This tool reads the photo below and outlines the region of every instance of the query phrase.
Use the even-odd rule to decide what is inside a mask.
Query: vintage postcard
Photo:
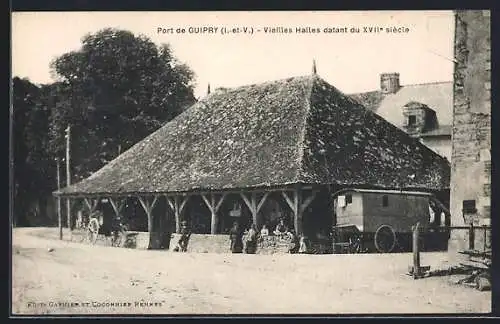
[[[12,235],[11,316],[92,315],[265,315],[361,315],[491,314],[491,99],[490,11],[484,10],[435,11],[294,11],[114,12],[12,12],[12,78],[10,180]]]

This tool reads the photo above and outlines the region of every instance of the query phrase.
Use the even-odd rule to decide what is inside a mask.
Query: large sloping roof
[[[161,193],[258,187],[279,186],[297,183],[355,185],[385,188],[417,188],[435,190],[448,189],[450,167],[447,161],[361,105],[343,94],[317,76],[311,75],[217,91],[196,103],[186,111],[140,142],[135,145],[89,177],[62,190],[58,194],[68,195],[132,193]]]
[[[380,91],[372,91],[363,93],[351,94],[349,96],[367,107],[385,119],[398,127],[402,127],[403,121],[402,107],[410,102],[417,102],[427,106],[436,112],[437,119],[440,126],[447,126],[452,125],[453,101],[453,82],[437,82],[430,83],[401,86],[397,92],[392,94],[384,94]]]

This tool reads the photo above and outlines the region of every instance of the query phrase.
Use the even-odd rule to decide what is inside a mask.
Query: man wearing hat
[[[180,251],[182,252],[186,252],[187,250],[188,243],[191,233],[188,227],[187,222],[185,220],[181,222],[181,226],[180,230],[181,236],[178,242],[178,246]]]

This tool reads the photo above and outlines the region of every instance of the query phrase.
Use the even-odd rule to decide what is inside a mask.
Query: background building
[[[486,225],[490,224],[491,184],[491,109],[490,88],[491,68],[490,11],[456,11],[455,44],[455,60],[456,58],[454,86],[453,121],[453,134],[451,168],[450,203],[452,219],[452,226],[464,226],[472,222],[476,225]],[[463,249],[468,247],[468,237],[465,230],[454,230],[451,234],[449,250]],[[482,250],[485,243],[485,231],[479,230],[476,234],[476,241],[475,248]],[[487,238],[486,242],[487,248],[489,243]]]
[[[420,139],[423,144],[442,156],[451,159],[451,130],[453,106],[453,82],[440,82],[406,85],[401,85],[399,73],[382,73],[380,77],[380,90],[354,94],[349,95],[354,99],[358,101],[385,119],[406,132],[411,136]]]

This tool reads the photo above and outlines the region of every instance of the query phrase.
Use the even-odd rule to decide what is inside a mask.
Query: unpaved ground
[[[491,293],[452,284],[450,277],[438,277],[414,280],[404,274],[411,260],[411,254],[360,255],[251,255],[175,253],[162,251],[146,251],[94,246],[43,238],[37,235],[56,236],[57,229],[33,229],[23,228],[13,230],[13,270],[12,313],[17,314],[195,314],[296,314],[319,313],[325,314],[364,313],[444,313],[491,312]],[[427,253],[422,256],[422,265],[439,266],[446,257],[444,253]],[[104,305],[112,302],[126,304],[113,307]],[[58,302],[79,304],[75,305],[57,305]]]

